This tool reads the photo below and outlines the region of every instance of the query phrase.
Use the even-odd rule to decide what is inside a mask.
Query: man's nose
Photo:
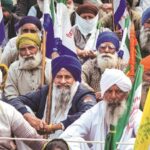
[[[108,46],[106,46],[105,51],[105,53],[109,53],[109,49]]]
[[[116,92],[112,92],[111,97],[112,100],[116,99]]]
[[[66,83],[66,79],[63,77],[61,80],[61,84],[65,84]]]

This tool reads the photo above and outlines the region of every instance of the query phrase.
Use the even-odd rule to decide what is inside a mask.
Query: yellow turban
[[[16,45],[18,50],[19,50],[19,48],[23,45],[32,45],[40,47],[41,41],[39,37],[39,35],[34,33],[35,34],[31,33],[27,33],[20,35],[17,39]]]
[[[148,55],[148,56],[144,58],[141,60],[141,64],[144,66],[144,71],[146,71],[150,70],[150,55]]]

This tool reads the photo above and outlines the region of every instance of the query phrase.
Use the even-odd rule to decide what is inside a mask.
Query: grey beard
[[[19,54],[19,65],[21,69],[27,70],[31,70],[38,67],[41,63],[42,59],[42,56],[40,51],[38,51],[34,56],[28,57],[21,57]]]
[[[105,116],[107,125],[109,126],[110,124],[115,125],[117,125],[117,123],[120,117],[122,116],[126,109],[126,101],[125,99],[122,101],[115,101],[112,103],[110,103],[106,101],[107,105],[106,106],[106,114]]]
[[[62,114],[63,113],[64,113],[70,100],[71,96],[71,88],[70,87],[61,89],[59,87],[55,86],[53,90],[54,90],[55,96],[55,98],[54,98],[56,102],[55,109],[55,117],[60,110]]]
[[[145,29],[144,29],[143,25],[140,31],[140,45],[142,50],[145,51],[149,52],[150,54],[150,29],[149,28]]]
[[[100,68],[102,72],[104,72],[106,68],[116,68],[117,66],[118,58],[116,52],[115,54],[101,53],[103,54],[98,53],[97,58],[97,62],[98,68]]]

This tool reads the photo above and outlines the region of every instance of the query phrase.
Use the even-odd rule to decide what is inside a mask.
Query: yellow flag
[[[146,100],[145,106],[143,112],[142,118],[138,132],[135,143],[134,148],[134,150],[150,150],[150,87],[148,93]]]

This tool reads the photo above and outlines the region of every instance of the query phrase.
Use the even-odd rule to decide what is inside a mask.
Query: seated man
[[[141,106],[143,110],[146,99],[148,91],[148,90],[150,87],[150,55],[149,55],[141,60],[141,64],[144,66],[143,81],[142,87],[142,91]]]
[[[54,132],[56,132],[49,137],[53,138],[56,137],[71,124],[83,113],[88,109],[92,107],[96,103],[96,99],[95,98],[94,93],[89,90],[80,83],[81,79],[81,65],[79,61],[75,58],[71,56],[69,56],[63,55],[52,60],[52,71],[53,85],[52,94],[49,96],[52,96],[51,117],[51,123],[49,127],[45,122],[40,119],[45,119],[47,115],[46,116],[47,101],[49,94],[48,95],[49,88],[48,86],[44,86],[44,87],[32,93],[30,93],[24,96],[21,96],[15,99],[10,100],[9,103],[10,103],[17,108],[16,109],[22,113],[27,121],[33,126],[36,130],[44,132],[45,131],[50,133]],[[36,114],[36,116],[34,116],[28,112],[25,106],[26,105],[28,105]],[[56,131],[59,130],[61,131]]]
[[[17,38],[17,47],[19,54],[19,60],[18,60],[11,64],[11,65],[8,71],[8,77],[7,77],[5,86],[4,91],[4,95],[9,99],[15,98],[16,97],[20,95],[23,95],[33,90],[37,90],[40,86],[41,82],[42,69],[42,58],[41,45],[41,41],[38,35],[39,34],[28,33],[24,33]],[[45,77],[45,84],[48,84],[51,79],[51,61],[52,60],[46,59],[45,69],[44,73]]]
[[[30,125],[16,109],[10,105],[9,105],[4,102],[0,100],[0,123],[1,121],[0,130],[0,137],[3,138],[1,137],[7,138],[5,137],[11,138],[12,136],[12,134],[17,137],[20,138],[35,138],[33,139],[39,138],[37,139],[41,138],[37,133],[35,129],[32,127]],[[3,141],[1,138],[0,143],[0,149],[9,149],[13,150],[15,146],[15,145],[12,140],[8,140],[4,139]],[[45,143],[38,141],[24,141],[27,145],[33,149],[40,150],[41,150],[42,146]],[[2,82],[2,73],[0,70],[0,85]],[[1,94],[0,92],[0,96],[1,98]]]
[[[86,4],[79,5],[77,9],[76,10],[75,17],[76,17],[75,21],[75,25],[73,29],[74,39],[76,47],[77,53],[77,54],[79,57],[82,64],[89,58],[94,58],[96,55],[96,51],[95,53],[96,47],[96,43],[98,34],[104,31],[109,30],[102,27],[99,30],[97,27],[99,17],[99,13],[98,7],[90,3],[84,3]]]
[[[41,38],[41,32],[42,26],[40,20],[38,18],[31,16],[26,16],[24,17],[18,22],[16,26],[18,34],[16,37],[10,39],[6,45],[3,51],[1,58],[1,63],[5,64],[9,67],[11,64],[12,63],[16,60],[18,60],[19,56],[18,55],[18,51],[16,45],[16,41],[18,37],[19,36],[25,33],[35,33],[39,35],[39,38]]]
[[[82,78],[83,82],[87,84],[88,87],[92,88],[96,95],[97,100],[99,100],[101,98],[100,93],[100,87],[99,83],[102,74],[106,68],[115,68],[121,64],[118,64],[118,57],[117,53],[119,49],[119,40],[115,33],[111,32],[104,32],[100,34],[99,35],[97,39],[96,50],[97,48],[97,55],[95,59],[91,59],[84,63],[82,67]]]
[[[121,70],[115,69],[106,69],[102,76],[100,83],[102,96],[103,96],[103,100],[98,103],[93,107],[89,110],[85,112],[82,116],[69,127],[66,130],[60,137],[63,138],[80,137],[86,140],[91,141],[105,141],[106,137],[110,130],[111,125],[115,126],[119,123],[118,121],[126,111],[127,107],[126,103],[128,94],[131,89],[132,85],[131,81]],[[120,142],[124,142],[129,140],[134,137],[135,137],[137,131],[137,127],[139,126],[142,114],[140,110],[137,110],[132,119],[133,120],[128,119],[132,122],[128,122],[125,127],[121,136],[121,138]],[[104,144],[92,144],[90,147],[91,150],[104,150]],[[121,147],[116,147],[120,150],[125,150],[125,149],[124,145],[118,145]],[[118,135],[117,130],[115,135]],[[78,143],[75,143],[78,148]],[[72,150],[74,149],[72,146]],[[86,150],[88,150],[87,147]]]

